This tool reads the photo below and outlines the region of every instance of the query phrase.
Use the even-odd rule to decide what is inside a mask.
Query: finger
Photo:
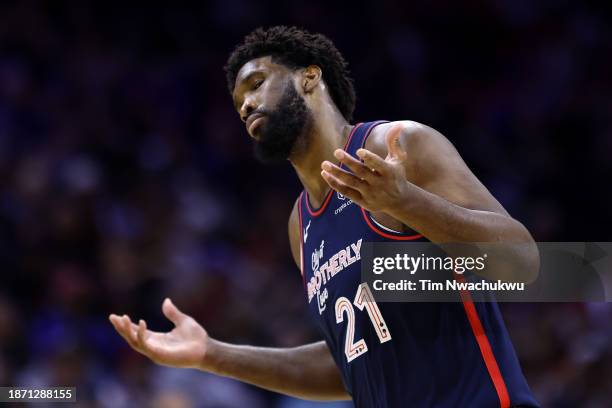
[[[137,330],[137,337],[138,343],[144,350],[146,347],[145,340],[145,336],[147,328],[146,323],[143,319],[139,320],[139,324]]]
[[[150,352],[145,342],[146,334],[147,330],[145,321],[141,319],[137,325],[127,318],[129,330],[128,335],[130,339],[130,346],[140,353],[150,358]]]
[[[110,315],[109,316],[109,320],[111,324],[112,324],[114,328],[121,336],[125,338],[122,327],[121,325],[119,316],[112,314]]]
[[[368,186],[367,182],[366,182],[355,175],[346,171],[338,166],[327,161],[322,162],[322,169],[336,178],[349,187],[361,192],[365,190]]]
[[[402,133],[403,127],[401,124],[397,124],[389,130],[386,136],[386,141],[388,153],[388,157],[403,159],[405,153],[400,144],[400,138]]]
[[[328,184],[333,189],[352,200],[358,204],[362,197],[358,191],[347,186],[335,177],[326,171],[324,170],[320,173],[324,179]]]
[[[128,315],[124,315],[121,320],[122,321],[124,333],[127,335],[128,341],[131,346],[136,349],[139,349],[138,341],[137,336],[137,326],[134,324],[132,322]]]
[[[126,315],[121,316],[111,315],[111,322],[117,331],[121,336],[132,348],[137,349],[137,346],[131,338],[130,333],[131,327],[126,322]],[[129,322],[129,317],[128,320]]]
[[[388,163],[386,163],[384,159],[372,152],[363,148],[359,148],[356,153],[363,161],[366,167],[370,168],[372,171],[376,171],[382,175],[387,174]]]
[[[121,317],[113,314],[109,316],[109,319],[115,329],[126,341],[127,342],[129,342],[129,338],[127,333],[124,328],[124,325]]]
[[[348,167],[357,177],[366,181],[372,178],[376,173],[372,172],[371,169],[364,165],[363,163],[341,149],[337,149],[334,153],[335,157]]]
[[[188,316],[180,311],[173,303],[169,298],[166,298],[163,303],[162,307],[162,311],[165,316],[176,326],[177,326],[188,317]]]

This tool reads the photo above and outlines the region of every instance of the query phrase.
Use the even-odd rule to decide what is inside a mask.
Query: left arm
[[[384,140],[373,140],[367,148],[356,151],[362,162],[340,150],[335,150],[336,157],[344,162],[351,170],[352,174],[343,170],[329,162],[324,162],[322,175],[329,185],[371,212],[384,212],[422,234],[434,243],[464,243],[475,242],[520,243],[518,252],[512,252],[513,265],[489,265],[489,277],[511,281],[531,281],[535,279],[539,263],[538,252],[532,237],[524,226],[509,215],[501,205],[472,173],[451,143],[442,135],[434,129],[409,121],[393,123],[385,135]]]

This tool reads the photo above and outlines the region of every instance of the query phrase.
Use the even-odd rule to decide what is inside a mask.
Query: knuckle
[[[364,166],[356,166],[354,170],[355,174],[358,176],[362,178],[368,175],[368,173]]]

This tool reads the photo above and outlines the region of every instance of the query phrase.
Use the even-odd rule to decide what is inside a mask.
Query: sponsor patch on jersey
[[[338,215],[348,206],[353,204],[353,201],[350,199],[348,199],[343,195],[337,192],[337,198],[342,202],[340,206],[334,210],[334,215]]]

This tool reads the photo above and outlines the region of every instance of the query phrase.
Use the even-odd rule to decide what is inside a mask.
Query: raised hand
[[[400,145],[399,140],[403,126],[398,124],[388,131],[386,138],[388,153],[385,159],[366,149],[360,149],[356,152],[362,162],[351,156],[345,151],[338,149],[334,152],[335,157],[348,167],[353,173],[347,171],[328,161],[322,162],[322,178],[335,190],[354,201],[358,205],[370,211],[387,211],[400,203],[404,197],[409,183],[406,179],[405,166],[407,155]]]
[[[109,320],[117,331],[133,349],[146,356],[156,363],[168,366],[186,368],[205,368],[207,354],[210,350],[211,341],[206,331],[191,317],[183,313],[172,303],[170,299],[166,298],[162,306],[163,313],[176,327],[169,332],[165,333],[148,330],[145,320],[140,320],[138,324],[133,323],[128,315],[119,316],[114,314],[109,315]]]

